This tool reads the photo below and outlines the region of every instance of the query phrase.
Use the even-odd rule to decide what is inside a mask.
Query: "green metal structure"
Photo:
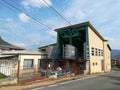
[[[59,49],[60,55],[59,55],[62,60],[63,56],[62,58],[63,54],[63,47],[66,43],[67,44],[71,45],[77,48],[78,54],[81,59],[85,59],[89,58],[89,47],[88,32],[88,26],[83,24],[84,25],[78,24],[76,25],[74,25],[62,28],[57,29],[54,31],[57,31],[57,45]]]

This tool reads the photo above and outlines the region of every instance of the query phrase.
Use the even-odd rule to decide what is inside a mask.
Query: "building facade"
[[[52,44],[52,48],[50,49],[46,49],[47,53],[48,51],[48,55],[50,54],[49,52],[55,52],[57,53],[53,53],[52,57],[49,57],[49,59],[55,60],[55,61],[60,63],[61,67],[66,70],[68,68],[70,68],[74,70],[75,67],[78,67],[75,69],[81,69],[85,72],[83,73],[90,73],[90,74],[94,73],[109,72],[111,69],[111,55],[110,53],[111,49],[108,43],[108,40],[104,39],[91,24],[90,22],[86,22],[82,23],[65,27],[56,29],[55,30],[57,33],[57,42],[56,44]],[[46,47],[41,47],[43,48],[38,48],[41,49],[41,50]],[[48,47],[46,46],[47,48],[51,47],[49,44]]]
[[[19,68],[19,72],[20,76],[22,74],[36,72],[34,71],[39,72],[37,71],[43,68],[45,68],[45,66],[47,63],[47,58],[46,53],[43,53],[39,51],[35,50],[23,50],[21,51],[7,51],[3,52],[1,56],[0,57],[0,73],[2,73],[8,76],[10,75],[10,76],[14,74],[15,75],[17,75],[18,71]]]
[[[109,72],[111,69],[111,59],[110,50],[111,50],[108,44],[108,41],[103,38],[97,31],[89,22],[84,22],[86,23],[82,23],[74,25],[61,28],[55,30],[57,33],[57,45],[59,48],[61,53],[60,54],[62,60],[64,55],[63,51],[64,52],[65,52],[63,48],[67,44],[74,46],[77,50],[77,55],[76,60],[80,61],[84,61],[85,63],[85,68],[84,73],[94,73],[105,72]]]

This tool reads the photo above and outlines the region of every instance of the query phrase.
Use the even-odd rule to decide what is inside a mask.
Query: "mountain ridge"
[[[112,48],[111,53],[112,58],[119,58],[120,60],[120,50],[118,49],[113,49]]]

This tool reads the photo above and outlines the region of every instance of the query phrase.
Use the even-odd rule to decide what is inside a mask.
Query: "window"
[[[33,59],[24,59],[24,67],[22,68],[32,68],[33,66]]]
[[[96,47],[95,51],[97,57],[98,54],[98,49]]]
[[[94,55],[94,48],[92,46],[92,55]]]
[[[48,51],[45,49],[41,49],[41,51]]]
[[[97,61],[96,64],[97,66]]]
[[[103,50],[101,50],[101,56],[103,56]]]
[[[100,49],[98,49],[99,55],[100,57]]]

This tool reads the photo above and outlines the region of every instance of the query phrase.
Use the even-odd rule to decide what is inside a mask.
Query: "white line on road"
[[[79,81],[92,78],[103,75],[108,74],[106,73],[98,75],[87,77],[78,79],[69,81],[64,82],[60,83],[47,86],[48,87],[53,87],[66,84],[73,82]],[[39,87],[41,88],[36,88],[30,90],[39,90],[47,87]]]
[[[52,87],[60,85],[58,84],[52,84],[54,85],[50,85],[47,87]]]
[[[32,89],[30,90],[38,90],[46,88],[44,87],[41,87]]]

